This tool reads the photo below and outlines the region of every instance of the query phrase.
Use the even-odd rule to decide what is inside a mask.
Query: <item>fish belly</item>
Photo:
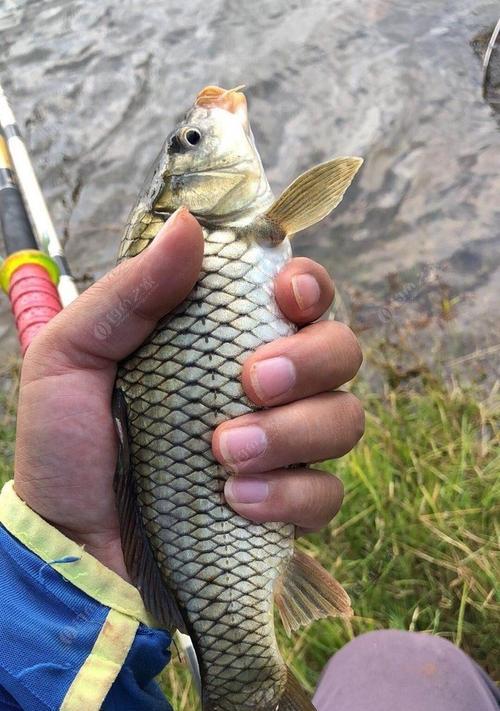
[[[127,405],[131,460],[142,519],[155,558],[169,589],[174,593],[197,651],[202,676],[204,709],[227,711],[276,708],[285,684],[286,671],[276,645],[273,621],[273,586],[293,552],[293,527],[282,523],[254,524],[236,514],[225,504],[222,491],[228,475],[217,463],[210,448],[213,431],[219,423],[254,409],[243,393],[240,379],[243,360],[261,344],[294,333],[294,327],[282,315],[274,299],[273,278],[292,253],[288,240],[272,249],[238,237],[230,229],[205,233],[205,255],[200,280],[186,301],[160,323],[148,340],[119,368],[117,386],[123,391]]]

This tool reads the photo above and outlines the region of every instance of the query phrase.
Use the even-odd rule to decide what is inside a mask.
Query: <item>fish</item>
[[[244,359],[260,345],[294,333],[297,328],[282,315],[274,296],[273,279],[291,257],[290,237],[322,219],[338,205],[362,163],[361,157],[342,157],[320,164],[297,178],[276,200],[269,186],[250,126],[246,98],[240,87],[229,90],[207,85],[166,140],[128,222],[120,247],[118,262],[136,256],[150,244],[168,217],[179,207],[187,207],[203,227],[204,253],[201,274],[188,298],[160,321],[145,342],[119,365],[112,408],[120,443],[114,483],[124,556],[129,576],[140,591],[146,607],[162,627],[188,634],[194,644],[201,677],[202,711],[307,711],[315,707],[282,658],[277,645],[273,613],[275,604],[288,634],[311,621],[328,616],[347,616],[352,613],[347,593],[318,562],[294,546],[295,528],[290,523],[254,523],[240,516],[225,503],[223,492],[229,473],[215,460],[211,448],[212,431],[222,422],[257,409],[243,393],[240,375]]]

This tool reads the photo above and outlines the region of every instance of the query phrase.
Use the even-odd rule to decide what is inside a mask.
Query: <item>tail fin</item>
[[[281,698],[277,711],[316,711],[315,707],[309,697],[303,689],[291,671],[287,667],[287,678],[285,690]]]

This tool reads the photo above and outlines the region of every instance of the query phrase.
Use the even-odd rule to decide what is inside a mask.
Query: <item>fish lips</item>
[[[194,103],[194,107],[204,108],[209,110],[216,108],[225,110],[235,115],[247,130],[249,126],[248,111],[246,97],[240,90],[242,87],[226,90],[220,87],[209,85],[199,92]]]

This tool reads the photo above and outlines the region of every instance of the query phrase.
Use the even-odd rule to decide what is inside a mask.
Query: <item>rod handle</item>
[[[58,293],[57,288],[45,267],[40,264],[32,263],[24,263],[17,267],[10,276],[8,293],[21,347],[22,355],[24,355],[28,347],[36,335],[62,308]]]

